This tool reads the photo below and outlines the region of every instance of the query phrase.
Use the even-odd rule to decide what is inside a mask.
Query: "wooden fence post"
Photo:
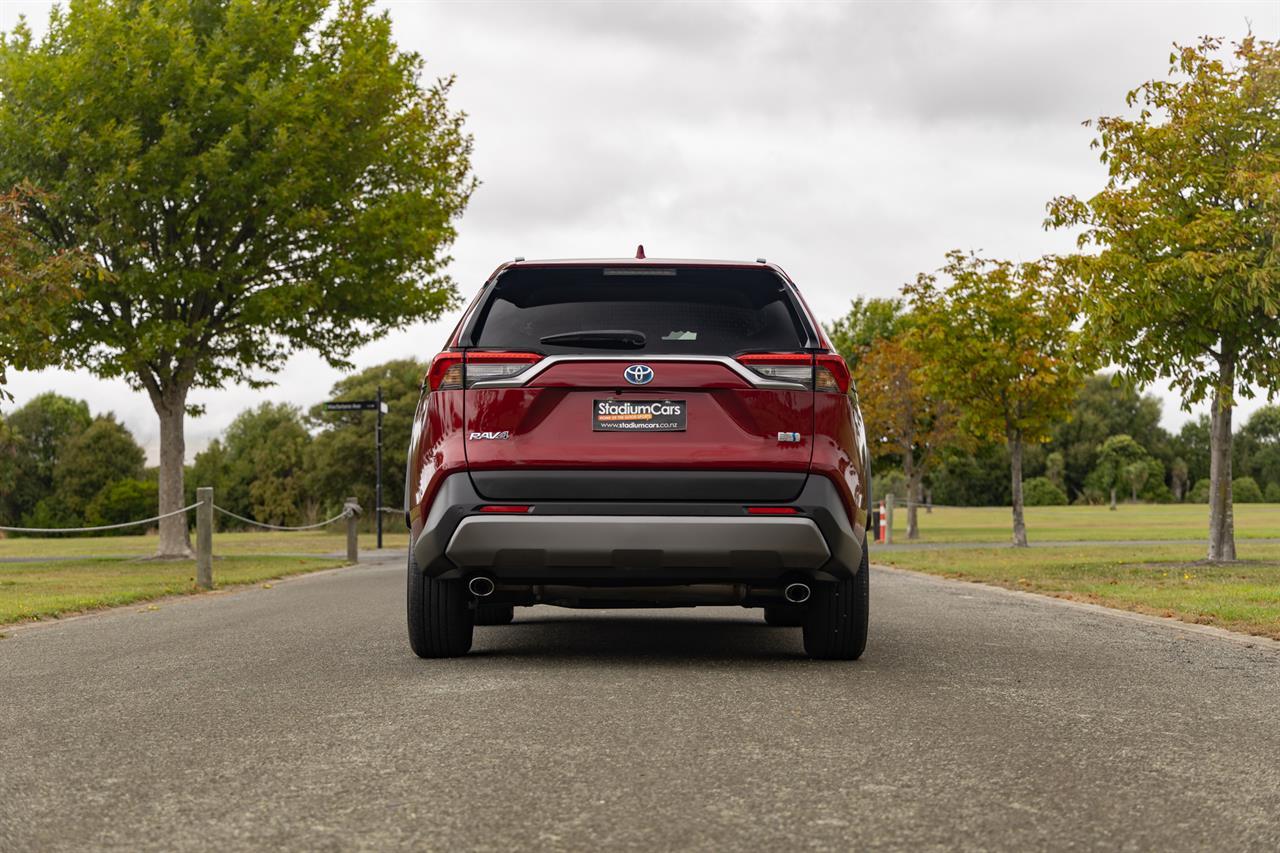
[[[213,487],[199,487],[196,491],[198,505],[196,512],[196,583],[199,588],[208,589],[213,587],[212,566],[213,503]]]
[[[350,511],[347,517],[347,561],[353,564],[358,562],[358,522],[359,506],[357,497],[348,497],[345,502],[344,508]]]

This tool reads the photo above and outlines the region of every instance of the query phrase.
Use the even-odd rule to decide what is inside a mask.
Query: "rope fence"
[[[73,528],[35,528],[0,526],[0,531],[9,532],[34,533],[65,533],[94,532],[127,528],[149,524],[171,517],[189,512],[201,504],[196,503],[180,509],[146,519],[116,524]]]
[[[196,584],[203,588],[211,588],[213,584],[212,570],[214,513],[216,512],[245,524],[268,530],[293,532],[317,530],[346,518],[347,560],[351,563],[358,563],[358,518],[362,511],[355,497],[346,497],[342,512],[328,519],[312,524],[293,526],[268,524],[235,513],[214,503],[212,487],[201,487],[197,490],[197,502],[185,507],[145,519],[115,524],[81,527],[55,528],[0,526],[0,532],[13,533],[37,533],[56,534],[101,532],[151,524],[192,511],[196,511]],[[403,508],[378,507],[375,511],[403,513]]]
[[[288,526],[276,525],[260,522],[237,514],[215,504],[212,509],[222,514],[248,524],[270,530],[279,531],[303,531],[317,529],[328,525],[340,519],[345,518],[352,514],[353,510],[348,507],[338,514],[326,520],[314,524],[299,526]]]

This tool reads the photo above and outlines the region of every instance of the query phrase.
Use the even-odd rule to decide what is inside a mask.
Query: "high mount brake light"
[[[764,378],[801,384],[812,388],[813,374],[813,360],[811,355],[799,353],[760,353],[742,355],[737,358],[738,362]]]
[[[466,354],[465,383],[468,388],[481,381],[508,378],[517,375],[543,358],[538,353],[520,352],[470,351]]]

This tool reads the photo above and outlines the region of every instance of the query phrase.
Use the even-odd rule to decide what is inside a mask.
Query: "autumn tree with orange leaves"
[[[11,396],[4,389],[7,369],[34,369],[44,367],[58,359],[54,341],[60,326],[62,313],[77,294],[72,280],[82,265],[80,256],[70,252],[50,252],[40,245],[25,224],[25,203],[36,195],[32,189],[23,188],[0,195],[0,402]]]
[[[861,351],[854,374],[868,435],[873,443],[873,454],[895,454],[901,457],[908,490],[908,540],[919,538],[918,507],[922,502],[924,477],[939,463],[943,449],[962,442],[962,436],[957,429],[958,418],[955,407],[928,388],[924,361],[912,345],[912,336],[910,332],[893,338],[879,338]]]

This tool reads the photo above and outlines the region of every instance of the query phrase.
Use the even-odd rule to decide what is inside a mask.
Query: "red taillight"
[[[748,506],[746,509],[748,514],[757,515],[793,515],[798,514],[798,510],[793,507],[785,506]]]
[[[526,513],[531,510],[531,506],[527,505],[485,505],[478,508],[480,512],[489,513]]]
[[[460,389],[463,385],[463,373],[462,354],[457,352],[441,352],[434,357],[431,363],[427,374],[426,381],[429,391],[433,392],[441,390]]]
[[[813,375],[813,356],[802,353],[756,353],[738,356],[737,360],[757,374],[768,379],[798,383],[811,386]]]
[[[840,354],[820,354],[815,357],[816,364],[814,381],[816,390],[826,392],[847,394],[851,383],[851,378],[847,363]]]
[[[486,380],[504,379],[512,377],[524,371],[531,365],[541,360],[542,356],[536,353],[521,352],[469,351],[466,355],[465,380],[468,387]]]

